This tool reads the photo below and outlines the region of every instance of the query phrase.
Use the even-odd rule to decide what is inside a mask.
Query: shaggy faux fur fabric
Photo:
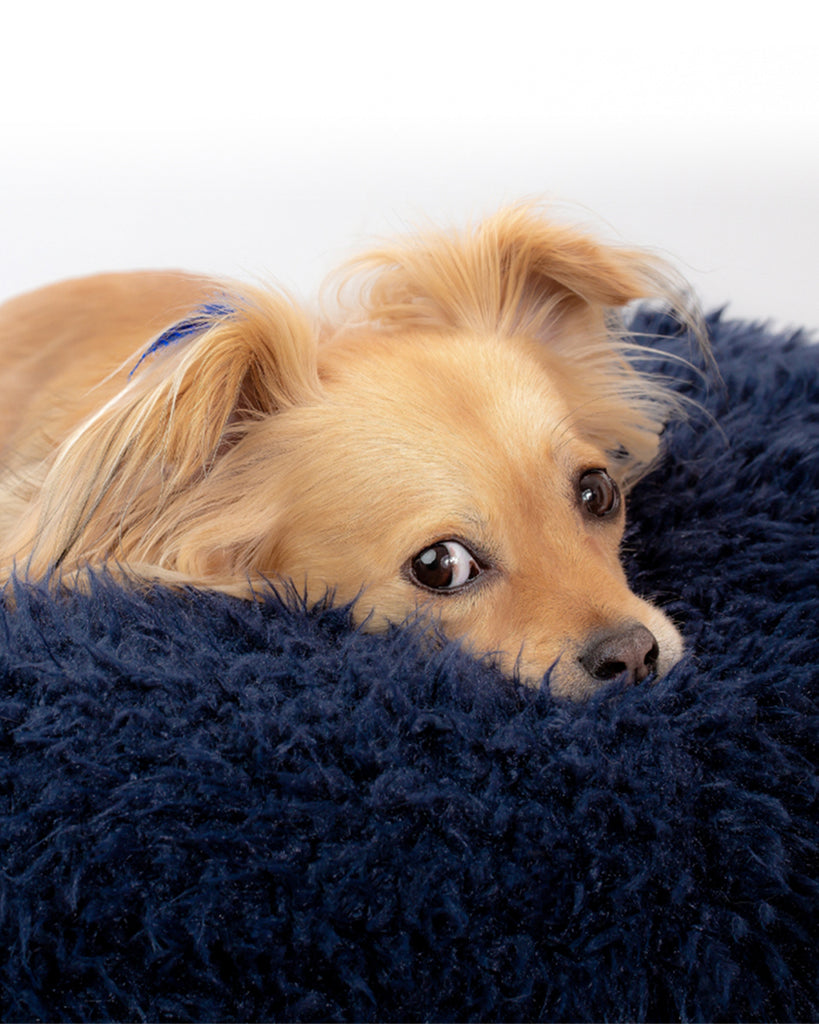
[[[408,629],[373,638],[351,629],[347,610],[269,599],[258,605],[197,593],[135,595],[101,580],[89,594],[52,598],[40,589],[19,586],[0,617],[0,1012],[4,1020],[806,1020],[819,1018],[817,756],[819,345],[715,315],[709,322],[723,383],[706,385],[670,359],[664,369],[709,411],[668,432],[668,458],[632,497],[628,563],[637,590],[658,597],[683,626],[689,653],[665,680],[628,689],[614,684],[586,705],[569,705],[515,685],[451,647],[427,654]],[[635,327],[662,335],[668,351],[691,352],[662,316],[642,313]]]

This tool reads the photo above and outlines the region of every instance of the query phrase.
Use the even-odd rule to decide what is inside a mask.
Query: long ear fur
[[[192,316],[162,333],[136,363],[124,388],[98,412],[81,425],[58,452],[46,478],[35,513],[25,525],[17,550],[34,549],[28,569],[37,576],[55,568],[68,573],[88,562],[146,564],[171,576],[179,572],[206,583],[209,577],[242,574],[241,557],[226,546],[224,521],[214,526],[213,517],[243,498],[240,486],[223,467],[230,457],[238,465],[244,441],[269,415],[315,398],[319,390],[316,360],[316,331],[312,324],[281,296],[244,289],[242,296],[197,310]],[[187,542],[195,532],[198,544]]]
[[[531,205],[512,206],[459,235],[431,231],[373,251],[349,263],[336,293],[343,317],[352,328],[361,316],[388,332],[411,329],[466,329],[505,338],[523,335],[541,341],[544,351],[563,368],[563,386],[573,405],[571,425],[608,450],[619,463],[621,481],[628,487],[651,466],[657,455],[659,436],[667,419],[681,412],[683,402],[656,379],[640,374],[635,365],[647,352],[625,337],[621,309],[637,299],[659,299],[670,306],[704,349],[708,349],[700,319],[670,268],[646,252],[601,244],[576,228],[545,219]]]

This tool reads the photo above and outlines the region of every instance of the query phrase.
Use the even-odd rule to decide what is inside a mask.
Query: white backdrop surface
[[[683,10],[651,2],[592,3],[510,2],[482,8],[473,3],[382,3],[143,2],[136,6],[78,0],[71,4],[33,1],[2,13],[4,51],[0,66],[0,298],[57,278],[110,269],[164,265],[277,282],[310,300],[326,271],[370,238],[424,222],[462,224],[517,198],[553,198],[611,238],[659,250],[692,281],[706,307],[726,304],[733,315],[819,328],[817,235],[819,230],[819,82],[813,30],[806,5],[785,0],[774,9],[738,3],[688,3]]]

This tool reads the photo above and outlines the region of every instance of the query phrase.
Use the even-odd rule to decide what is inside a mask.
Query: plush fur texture
[[[0,1012],[4,1020],[812,1020],[819,1016],[815,921],[819,913],[817,791],[819,588],[819,351],[798,338],[714,317],[709,324],[724,383],[707,391],[675,361],[659,367],[713,414],[671,430],[666,462],[634,490],[627,543],[629,579],[645,593],[661,596],[683,628],[689,651],[661,682],[624,689],[615,683],[583,705],[515,684],[451,646],[432,653],[404,628],[373,636],[352,627],[348,609],[155,590],[145,596],[100,581],[87,592],[55,596],[44,588],[19,586],[0,623],[0,950]],[[673,334],[671,322],[645,313],[637,329]],[[668,338],[669,350],[688,353],[683,341]]]
[[[315,598],[331,587],[369,630],[423,616],[451,639],[467,639],[475,653],[496,652],[500,664],[538,684],[549,670],[553,691],[582,698],[622,671],[635,680],[667,671],[683,652],[679,632],[663,611],[629,589],[620,560],[627,490],[653,463],[675,396],[641,368],[621,336],[621,308],[640,298],[679,299],[666,268],[645,252],[607,245],[530,207],[511,207],[464,231],[415,233],[364,256],[341,274],[340,303],[318,320],[278,292],[170,272],[108,275],[50,286],[0,306],[0,580],[17,566],[35,580],[56,569],[68,580],[87,565],[111,567],[138,579],[200,586],[248,596],[262,579],[292,580]]]

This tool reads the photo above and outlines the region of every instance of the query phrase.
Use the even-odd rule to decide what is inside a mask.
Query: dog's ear
[[[498,332],[504,335],[533,334],[547,340],[558,340],[567,319],[605,322],[612,312],[639,298],[678,298],[675,283],[664,265],[644,252],[602,244],[576,228],[546,220],[528,206],[507,208],[463,234],[427,233],[372,252],[352,264],[346,283],[362,281],[355,298],[369,318],[387,328],[432,325]]]
[[[354,302],[373,325],[387,331],[425,329],[469,330],[502,339],[522,336],[541,342],[541,353],[571,409],[571,422],[581,434],[611,454],[622,484],[627,486],[642,475],[657,456],[660,434],[667,419],[680,413],[682,401],[660,382],[636,371],[641,350],[630,342],[623,327],[621,308],[638,299],[660,299],[671,307],[707,351],[707,341],[681,283],[663,262],[642,251],[601,244],[582,230],[543,218],[536,209],[525,205],[504,209],[475,228],[459,234],[436,232],[418,235],[371,253],[351,265],[338,293],[343,307],[352,286]]]
[[[243,291],[242,297],[220,298],[163,331],[135,361],[126,385],[102,409],[83,423],[60,449],[46,479],[35,529],[36,545],[31,567],[38,574],[53,568],[108,561],[143,562],[159,566],[176,556],[163,554],[181,549],[183,533],[191,531],[194,505],[202,518],[219,516],[218,504],[239,498],[222,479],[219,500],[208,485],[236,449],[270,416],[315,399],[319,392],[315,326],[292,303],[275,293]],[[225,541],[214,531],[214,547]]]
[[[251,424],[266,416],[314,398],[319,392],[315,327],[300,310],[283,297],[271,292],[251,292],[244,288],[241,297],[227,297],[195,309],[191,315],[167,328],[150,344],[129,375],[134,396],[123,404],[131,406],[142,438],[151,433],[164,455],[165,469],[186,476],[206,470],[216,458],[238,442]]]

